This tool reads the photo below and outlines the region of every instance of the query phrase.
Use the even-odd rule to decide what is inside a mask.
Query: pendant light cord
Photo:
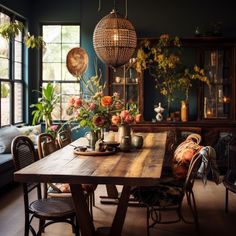
[[[99,0],[98,11],[99,13],[101,10],[101,0]]]
[[[125,17],[127,20],[128,16],[128,0],[125,0]]]

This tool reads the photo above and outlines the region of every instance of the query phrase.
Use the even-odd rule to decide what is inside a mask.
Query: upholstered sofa
[[[13,182],[14,165],[11,153],[11,143],[13,139],[17,136],[22,134],[27,136],[30,137],[33,142],[36,143],[37,135],[41,132],[41,128],[39,124],[38,126],[25,126],[21,127],[9,126],[1,128],[0,129],[0,188],[12,182]]]

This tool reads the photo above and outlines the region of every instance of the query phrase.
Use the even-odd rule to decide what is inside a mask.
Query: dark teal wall
[[[128,0],[128,17],[136,29],[138,37],[159,37],[160,34],[167,33],[173,35],[177,35],[181,37],[193,37],[196,26],[207,27],[209,24],[220,21],[223,23],[223,34],[227,37],[236,37],[236,21],[234,4],[234,0],[221,1],[209,0],[148,0],[144,1],[138,0]],[[34,34],[39,33],[39,27],[42,22],[69,22],[81,24],[81,46],[87,50],[90,60],[89,68],[87,75],[93,74],[93,62],[95,55],[92,44],[92,37],[93,31],[97,23],[101,18],[109,13],[113,7],[113,0],[101,0],[102,8],[100,12],[97,11],[98,7],[98,0],[68,0],[64,1],[56,0],[42,0],[38,1],[24,0],[0,0],[0,3],[26,16],[29,20],[29,30]],[[161,99],[157,97],[157,91],[154,90],[153,81],[146,78],[144,83],[145,117],[150,120],[154,115],[153,106]],[[30,89],[36,89],[39,85],[39,56],[37,53],[30,51],[29,60],[29,69]],[[125,0],[117,0],[117,7],[120,12],[124,13]],[[192,107],[192,115],[194,116],[195,107]],[[104,67],[101,63],[98,67],[102,67],[104,72]],[[35,97],[31,97],[31,101],[35,101]],[[193,101],[194,106],[197,103]]]

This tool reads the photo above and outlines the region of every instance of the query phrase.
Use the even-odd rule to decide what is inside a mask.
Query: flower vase
[[[188,121],[188,109],[189,111],[188,103],[185,101],[181,101],[181,121],[184,122]]]
[[[98,132],[96,131],[90,131],[89,145],[94,152],[95,148],[95,145],[98,139]]]
[[[126,136],[130,137],[131,140],[131,128],[129,124],[123,124],[119,126],[118,131],[118,135],[117,142],[118,142],[120,143],[123,137]]]

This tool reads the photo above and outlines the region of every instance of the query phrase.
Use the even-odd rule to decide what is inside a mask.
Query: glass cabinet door
[[[230,118],[230,106],[232,85],[231,70],[232,54],[230,49],[214,49],[210,50],[204,50],[204,68],[207,76],[210,82],[210,86],[204,84],[203,94],[204,112],[203,116],[205,119],[226,118]]]
[[[109,93],[112,94],[117,91],[127,108],[131,104],[136,104],[139,111],[140,112],[142,112],[142,104],[141,106],[142,100],[141,96],[142,84],[142,80],[140,76],[136,71],[134,67],[128,67],[128,65],[117,68],[116,70],[109,69]]]

